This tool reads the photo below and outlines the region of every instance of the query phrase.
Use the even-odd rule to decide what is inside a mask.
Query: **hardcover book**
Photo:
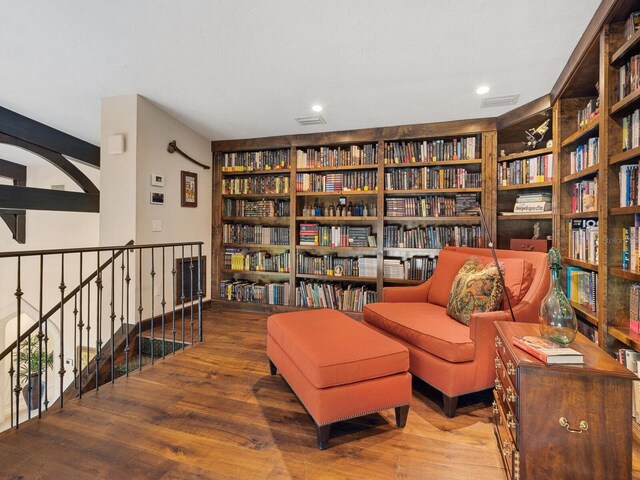
[[[535,336],[516,336],[513,340],[514,345],[547,364],[584,364],[584,359],[583,354],[569,347],[561,347],[546,338]]]

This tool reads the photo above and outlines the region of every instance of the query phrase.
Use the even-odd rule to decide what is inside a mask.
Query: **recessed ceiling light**
[[[323,111],[323,107],[321,105],[317,104],[316,104],[311,107],[314,112],[321,112]]]
[[[479,95],[483,95],[489,92],[490,91],[490,87],[488,86],[481,86],[477,88],[476,93]]]

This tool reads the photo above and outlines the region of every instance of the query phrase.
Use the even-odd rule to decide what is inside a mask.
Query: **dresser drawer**
[[[517,448],[511,437],[508,427],[506,425],[506,416],[504,411],[501,407],[500,400],[494,391],[493,415],[496,436],[500,452],[507,475],[508,479],[513,480],[519,480],[520,476],[519,467],[519,453]]]
[[[503,423],[507,428],[514,443],[518,446],[519,414],[518,408],[519,406],[519,396],[510,381],[510,377],[508,376],[500,358],[496,356],[496,375],[494,397],[503,413]]]
[[[508,374],[511,380],[511,384],[517,389],[519,389],[517,370],[517,361],[513,358],[511,356],[509,352],[504,345],[502,340],[497,336],[495,340],[497,354],[500,358],[505,368],[506,373]]]

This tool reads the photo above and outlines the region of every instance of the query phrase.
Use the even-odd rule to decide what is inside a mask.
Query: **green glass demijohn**
[[[549,262],[549,267],[551,274],[550,288],[542,302],[539,310],[540,332],[542,336],[562,346],[566,346],[574,340],[577,333],[577,319],[573,308],[560,286],[559,280],[560,270],[562,270],[560,252],[555,248],[551,248],[548,254]]]

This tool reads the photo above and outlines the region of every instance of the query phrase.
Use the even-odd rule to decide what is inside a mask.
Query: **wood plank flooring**
[[[130,376],[66,403],[64,410],[50,411],[41,419],[22,424],[20,429],[0,433],[0,478],[77,479],[91,478],[208,479],[450,479],[505,479],[490,420],[489,393],[463,397],[456,418],[448,419],[442,415],[438,393],[420,381],[414,381],[413,402],[405,429],[395,428],[393,410],[341,423],[333,427],[328,449],[320,452],[316,447],[313,423],[280,375],[270,376],[265,353],[266,314],[207,310],[204,316],[204,342]]]

